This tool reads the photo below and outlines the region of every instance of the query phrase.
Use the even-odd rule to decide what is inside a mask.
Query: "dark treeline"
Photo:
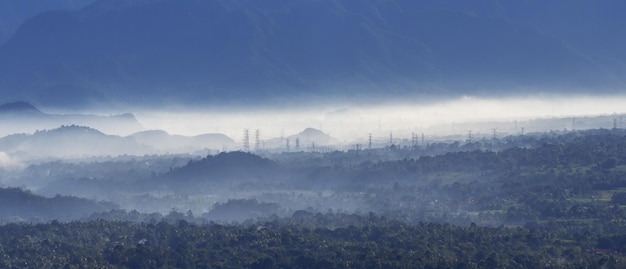
[[[546,230],[539,227],[493,228],[472,225],[467,227],[428,223],[409,224],[372,215],[360,216],[328,213],[256,222],[245,225],[193,224],[186,221],[134,224],[129,222],[99,221],[63,223],[55,222],[34,225],[20,224],[9,224],[0,227],[0,266],[4,268],[254,268],[544,268],[625,268],[626,260],[623,252],[597,248],[625,244],[626,236],[599,237],[595,234],[573,235],[563,231]]]
[[[57,195],[51,198],[43,197],[21,189],[15,188],[0,188],[0,218],[1,222],[45,222],[53,220],[68,221],[79,219],[85,219],[95,212],[115,210],[118,206],[110,202],[97,202],[83,198]]]

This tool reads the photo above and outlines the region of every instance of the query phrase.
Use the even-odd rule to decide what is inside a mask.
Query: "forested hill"
[[[114,203],[101,202],[96,202],[91,200],[75,197],[62,196],[58,195],[52,198],[48,198],[37,195],[30,192],[15,188],[0,188],[0,220],[5,223],[8,222],[46,222],[54,220],[65,221],[84,219],[94,213],[109,211],[118,208]]]
[[[289,168],[279,165],[275,162],[250,153],[238,151],[234,152],[223,152],[216,155],[210,155],[200,160],[195,161],[191,161],[186,165],[163,174],[155,179],[150,179],[150,181],[157,181],[168,186],[173,189],[180,190],[196,191],[209,190],[215,186],[227,184],[239,183],[247,181],[262,180],[275,181],[277,175],[284,175]],[[146,184],[152,184],[149,182],[143,182]]]

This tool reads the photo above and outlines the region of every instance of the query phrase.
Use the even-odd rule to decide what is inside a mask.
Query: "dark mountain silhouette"
[[[214,187],[226,182],[241,182],[253,180],[275,180],[284,174],[284,169],[280,169],[279,165],[273,161],[254,154],[238,151],[232,152],[223,152],[216,155],[210,155],[198,161],[191,161],[185,166],[173,170],[163,175],[160,180],[173,188],[180,189],[180,188],[198,191],[208,187]]]
[[[43,13],[26,21],[12,38],[0,48],[0,88],[7,98],[29,98],[48,105],[67,106],[87,106],[92,103],[111,102],[139,105],[155,105],[180,102],[191,104],[229,104],[319,100],[315,97],[357,101],[374,96],[405,100],[410,97],[442,96],[470,94],[525,94],[531,92],[587,91],[596,93],[598,89],[618,89],[623,86],[626,38],[617,27],[624,24],[625,5],[611,1],[556,1],[546,4],[542,1],[457,1],[370,0],[356,1],[316,0],[221,1],[165,0],[102,0],[77,11],[58,11]]]
[[[5,221],[44,221],[59,220],[64,221],[85,219],[94,213],[109,211],[119,207],[109,202],[96,202],[91,200],[75,197],[58,195],[52,198],[48,198],[34,194],[29,191],[15,188],[0,188],[0,220]]]
[[[0,116],[44,116],[45,114],[31,104],[26,102],[20,101],[15,102],[7,103],[0,105]]]

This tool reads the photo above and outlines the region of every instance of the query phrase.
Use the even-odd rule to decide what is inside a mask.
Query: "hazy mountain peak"
[[[7,103],[0,105],[0,113],[15,114],[26,114],[30,115],[35,114],[39,114],[43,115],[44,113],[42,112],[33,105],[27,102],[21,101],[16,101],[18,102],[13,102]]]
[[[306,128],[301,132],[295,135],[290,136],[290,139],[298,140],[302,146],[309,146],[314,144],[317,145],[328,145],[338,143],[337,139],[334,138],[320,130],[313,128]]]
[[[139,137],[158,136],[170,136],[168,135],[170,134],[163,130],[146,130],[138,132],[137,132],[131,135],[131,136],[135,137]]]
[[[115,117],[116,117],[128,120],[137,121],[137,120],[134,114],[132,113],[121,113],[123,114],[115,115]]]
[[[53,134],[63,135],[76,134],[87,134],[91,135],[104,136],[105,134],[98,130],[90,127],[77,125],[63,125],[58,128],[46,131],[44,131],[36,132],[35,135],[46,134],[44,133]]]
[[[304,129],[303,131],[296,135],[301,136],[329,136],[320,130],[313,128],[309,128],[311,127]]]

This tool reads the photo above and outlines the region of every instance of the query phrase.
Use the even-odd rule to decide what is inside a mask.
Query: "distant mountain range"
[[[73,157],[87,156],[120,155],[124,154],[137,155],[164,153],[191,153],[206,149],[223,150],[237,146],[232,139],[222,134],[205,134],[194,136],[171,135],[161,130],[152,130],[144,131],[141,125],[131,113],[108,116],[77,114],[46,114],[28,102],[13,102],[0,105],[0,123],[3,127],[2,132],[6,137],[0,138],[0,151],[28,156]],[[107,133],[125,133],[131,133],[125,136],[104,134]]]
[[[26,98],[48,106],[77,107],[108,103],[150,106],[174,104],[200,105],[279,104],[313,101],[359,101],[383,97],[390,99],[428,98],[468,94],[503,95],[537,93],[618,92],[625,86],[626,68],[626,37],[621,28],[626,22],[626,2],[606,0],[592,1],[553,1],[439,0],[425,1],[403,0],[272,0],[260,1],[238,0],[100,0],[79,10],[61,10],[42,13],[25,21],[13,36],[0,49],[0,90],[8,101]]]
[[[222,134],[207,134],[191,137],[176,135],[170,135],[163,131],[144,131],[128,136],[108,135],[90,127],[71,125],[48,130],[38,131],[33,134],[15,134],[0,138],[0,151],[27,158],[34,157],[72,157],[70,158],[98,156],[138,155],[172,153],[170,154],[192,153],[207,149],[222,150],[236,146],[233,140]]]
[[[196,153],[208,150],[221,151],[233,151],[240,150],[242,145],[226,135],[219,133],[210,133],[193,136],[173,135],[161,130],[145,130],[133,115],[129,113],[111,116],[107,116],[76,114],[47,114],[31,104],[26,102],[0,103],[0,124],[6,128],[1,129],[5,137],[0,138],[0,152],[20,155],[24,157],[84,157],[89,156],[163,154],[168,153],[173,154]],[[336,145],[340,141],[321,131],[313,128],[306,128],[300,133],[280,138],[270,138],[261,142],[259,150],[304,150],[315,146],[320,147]],[[133,133],[126,135],[120,135],[120,130]],[[114,132],[102,131],[100,127],[108,130]],[[287,139],[291,149],[287,149]],[[254,151],[255,144],[249,149]]]
[[[85,114],[49,114],[43,112],[31,104],[26,102],[19,101],[0,105],[0,124],[4,127],[0,129],[0,134],[5,135],[19,133],[31,133],[36,130],[51,129],[56,128],[62,125],[76,125],[92,127],[107,133],[124,133],[131,134],[143,130],[143,126],[139,123],[133,114],[129,113],[105,116]]]
[[[139,144],[132,140],[118,136],[111,135],[107,135],[93,128],[71,125],[73,126],[64,126],[50,130],[39,131],[33,134],[22,134],[10,135],[0,139],[0,151],[16,154],[25,157],[69,157],[110,156],[114,156],[126,154],[133,155],[142,155],[150,153],[154,150],[144,145]]]

